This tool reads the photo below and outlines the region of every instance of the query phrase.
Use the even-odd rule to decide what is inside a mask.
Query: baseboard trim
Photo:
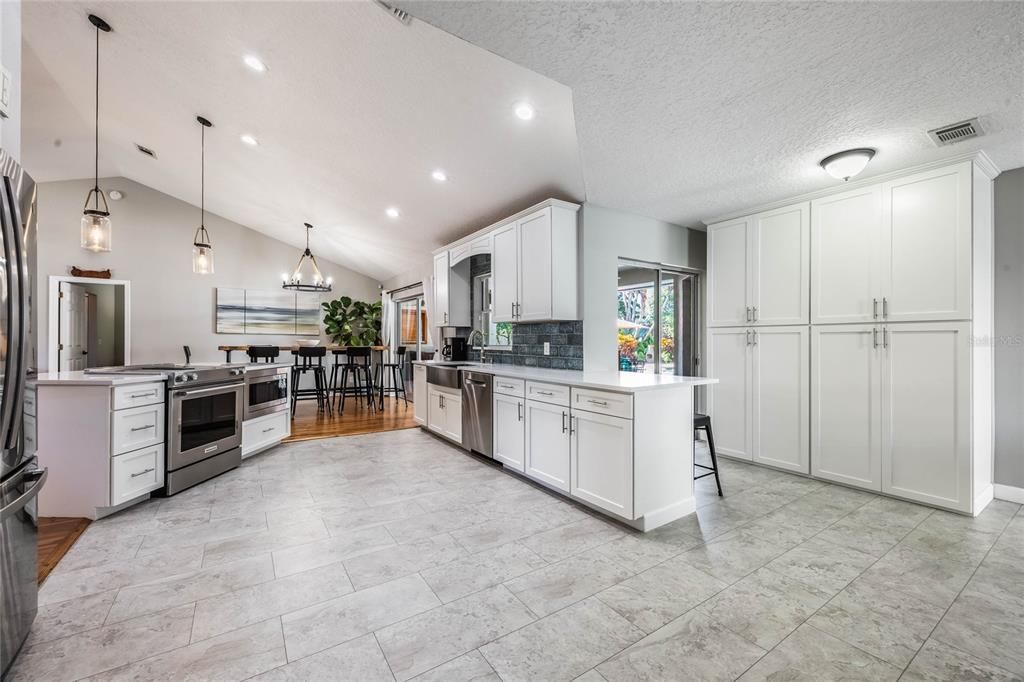
[[[994,484],[994,498],[1019,504],[1024,504],[1024,488],[1000,484]]]
[[[696,500],[693,496],[645,514],[639,519],[629,523],[644,533],[693,513],[696,511]]]

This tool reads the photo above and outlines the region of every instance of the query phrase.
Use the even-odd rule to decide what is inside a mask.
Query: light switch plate
[[[548,342],[544,342],[543,347],[543,353],[545,356],[550,355],[550,343]]]

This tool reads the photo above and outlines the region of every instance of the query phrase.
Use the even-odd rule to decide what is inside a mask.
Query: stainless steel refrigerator
[[[46,478],[46,470],[37,466],[34,433],[26,434],[26,427],[34,430],[35,418],[24,413],[26,391],[33,391],[36,372],[36,187],[34,182],[4,150],[0,150],[0,170],[3,176],[0,191],[0,234],[3,261],[0,270],[0,434],[0,599],[0,676],[5,675],[23,644],[37,612],[37,559],[38,545],[37,498]]]

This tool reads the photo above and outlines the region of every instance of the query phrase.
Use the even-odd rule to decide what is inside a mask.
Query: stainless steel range
[[[166,474],[164,495],[172,495],[238,466],[241,462],[241,439],[244,404],[244,364],[230,364],[214,366],[170,364],[133,365],[121,368],[104,368],[86,371],[93,373],[116,373],[163,374],[168,381]]]

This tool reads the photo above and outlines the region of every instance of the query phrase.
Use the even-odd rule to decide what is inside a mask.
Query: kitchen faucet
[[[471,347],[473,344],[474,335],[479,336],[480,342],[480,363],[486,363],[485,354],[485,337],[482,331],[478,329],[473,329],[470,334],[467,342]]]

